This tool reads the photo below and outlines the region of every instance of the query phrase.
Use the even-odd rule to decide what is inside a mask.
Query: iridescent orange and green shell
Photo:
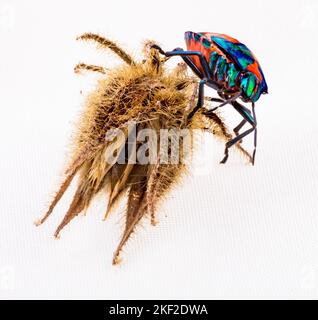
[[[229,91],[241,90],[243,98],[248,101],[257,101],[262,93],[267,93],[268,89],[261,67],[253,53],[243,44],[237,40],[233,38],[223,34],[203,32],[199,33],[191,32],[186,32],[185,35],[187,50],[192,51],[201,51],[209,64],[213,80],[220,84],[223,89]],[[202,72],[202,67],[199,58],[196,56],[190,57],[198,69]]]

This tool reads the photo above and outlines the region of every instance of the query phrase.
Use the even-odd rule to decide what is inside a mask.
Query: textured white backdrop
[[[318,197],[317,60],[318,4],[316,0],[298,1],[149,1],[28,1],[0,0],[0,216],[0,298],[96,298],[100,299],[177,298],[318,298]],[[99,197],[85,217],[76,218],[65,230],[58,242],[51,235],[68,206],[72,192],[68,192],[45,225],[36,229],[32,222],[43,213],[52,193],[56,188],[67,156],[67,143],[83,101],[79,91],[87,92],[93,89],[96,78],[92,75],[76,76],[72,70],[76,62],[102,63],[110,67],[117,61],[109,54],[96,50],[94,45],[76,43],[75,37],[86,31],[96,32],[116,40],[139,58],[142,40],[156,39],[167,50],[183,45],[183,34],[186,30],[219,32],[232,35],[248,45],[259,58],[269,86],[269,95],[263,96],[257,104],[259,131],[259,145],[255,167],[248,166],[237,156],[233,155],[225,166],[217,164],[223,155],[223,145],[206,136],[199,139],[192,174],[176,188],[160,211],[160,224],[154,229],[147,220],[129,242],[125,250],[123,264],[116,268],[111,265],[112,253],[119,240],[123,224],[123,206],[105,222],[101,222],[107,199]],[[233,112],[229,108],[223,111],[227,119],[232,119]]]

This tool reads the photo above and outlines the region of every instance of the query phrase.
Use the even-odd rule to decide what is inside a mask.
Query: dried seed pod
[[[150,46],[154,43],[149,41],[144,45],[145,60],[137,62],[115,43],[98,35],[87,33],[78,38],[82,40],[92,40],[98,43],[99,47],[112,50],[124,61],[123,65],[110,70],[103,67],[87,65],[82,62],[75,67],[76,72],[82,69],[105,74],[98,81],[96,88],[88,97],[78,123],[69,164],[62,184],[43,218],[36,223],[41,224],[47,219],[75,176],[79,175],[78,186],[68,211],[55,232],[57,238],[61,231],[74,217],[87,208],[95,195],[100,192],[110,192],[105,218],[109,215],[115,203],[125,191],[128,191],[128,199],[125,228],[120,242],[114,254],[113,263],[119,263],[122,249],[137,225],[144,216],[149,216],[152,224],[156,224],[155,213],[161,200],[164,196],[186,171],[186,160],[192,152],[192,139],[193,129],[208,130],[227,142],[232,136],[226,128],[222,120],[216,113],[206,115],[202,109],[188,122],[187,117],[195,105],[197,86],[196,80],[187,75],[184,64],[179,64],[173,71],[167,71],[164,65],[166,59],[161,59],[158,51]],[[146,132],[151,132],[153,136],[143,140],[139,138]],[[244,154],[249,156],[241,146],[237,146]],[[168,138],[161,133],[168,133]]]

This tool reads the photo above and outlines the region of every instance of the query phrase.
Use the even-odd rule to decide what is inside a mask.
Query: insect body
[[[256,102],[262,93],[267,93],[267,85],[261,68],[255,57],[249,49],[243,44],[228,36],[214,33],[202,33],[186,32],[185,37],[187,49],[193,51],[198,51],[202,52],[209,65],[210,75],[213,81],[219,85],[221,90],[229,92],[238,92],[241,90],[242,97],[246,102],[251,101]],[[197,56],[191,57],[191,59],[199,70],[203,72],[201,64]]]
[[[178,48],[172,51],[165,52],[158,47],[161,52],[168,57],[175,56],[181,56],[194,73],[201,79],[197,106],[189,116],[190,119],[198,109],[204,105],[204,86],[205,84],[217,91],[222,100],[220,105],[209,112],[213,112],[214,110],[227,104],[231,104],[243,117],[242,121],[234,130],[237,136],[226,144],[225,155],[221,163],[225,163],[228,157],[228,149],[236,143],[241,141],[243,137],[254,131],[254,142],[253,165],[254,163],[256,144],[256,119],[254,107],[256,101],[260,98],[261,94],[268,92],[267,84],[260,66],[256,58],[253,54],[246,46],[235,39],[226,35],[206,32],[198,33],[189,31],[185,33],[185,39],[188,51]],[[252,112],[237,101],[238,97],[244,101],[252,103]],[[247,121],[253,127],[240,134],[239,130],[243,127]],[[212,97],[211,101],[221,101]]]

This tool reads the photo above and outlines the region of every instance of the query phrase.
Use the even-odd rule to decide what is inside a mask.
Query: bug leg
[[[210,70],[207,62],[203,54],[199,51],[184,51],[183,49],[177,48],[172,51],[168,51],[164,53],[167,57],[177,56],[181,56],[186,63],[192,68],[196,65],[187,57],[192,56],[196,56],[199,58],[203,71],[203,76],[207,79],[212,79]],[[194,70],[198,70],[197,66]],[[200,74],[202,75],[201,71]]]
[[[214,107],[214,108],[210,110],[212,112],[228,104],[234,102],[232,101],[236,101],[236,99],[240,97],[241,93],[242,92],[239,92],[235,94],[235,95],[228,99],[223,101],[221,104],[216,107]]]
[[[225,155],[221,162],[219,163],[225,164],[228,158],[228,149],[238,142],[243,138],[255,130],[255,128],[251,128],[249,129],[243,133],[237,136],[233,139],[226,143],[225,151]],[[254,164],[255,150],[253,153],[252,160],[252,164]]]
[[[240,129],[244,126],[247,121],[244,119],[233,129],[233,130],[237,137],[239,134]]]
[[[194,73],[198,75],[201,79],[204,78],[208,79],[212,81],[212,76],[207,62],[205,58],[201,52],[193,51],[183,51],[183,49],[175,49],[175,50],[168,52],[166,52],[166,56],[181,56],[181,57],[189,66],[194,72]],[[196,66],[193,61],[189,58],[191,56],[196,56],[199,58],[201,66],[202,66],[203,72],[200,71]],[[216,85],[214,89],[217,89]]]
[[[237,137],[239,134],[239,132],[244,125],[245,125],[247,121],[244,119],[233,129],[233,131]],[[242,140],[241,140],[237,143],[242,143]]]
[[[188,56],[183,56],[181,55],[181,56],[184,61],[192,70],[200,79],[203,79],[205,76],[197,67],[193,62]],[[171,58],[169,57],[180,55],[180,54],[176,54],[177,50],[180,50],[181,52],[185,52],[181,49],[176,49],[170,52],[165,52],[162,48],[157,45],[154,44],[152,47],[156,49],[162,54],[166,56],[167,58]]]
[[[235,101],[232,101],[232,104],[235,109],[241,114],[244,119],[240,124],[240,126],[243,121],[250,123],[253,127],[238,135],[234,138],[226,143],[225,150],[225,155],[221,162],[219,163],[225,164],[228,158],[228,149],[235,144],[240,141],[246,136],[252,132],[254,131],[254,149],[252,157],[252,163],[254,166],[257,141],[257,130],[256,128],[257,126],[255,110],[255,105],[256,104],[252,103],[252,111],[253,117],[251,114],[249,110]]]
[[[225,101],[224,100],[220,98],[209,97],[205,97],[205,100],[208,101],[217,102],[221,103]]]
[[[237,137],[239,134],[239,132],[244,125],[246,124],[247,120],[243,119],[233,130]],[[238,105],[248,113],[251,114],[250,110],[241,104],[239,104],[236,100],[236,104]],[[240,144],[242,141],[241,139]],[[255,116],[254,119],[255,121]]]
[[[223,120],[217,113],[207,113],[206,111],[202,111],[201,115],[205,118],[198,118],[196,119],[196,123],[194,124],[194,128],[199,128],[205,130],[212,133],[212,134],[226,142],[230,141],[233,137]],[[252,156],[239,144],[234,145],[237,149],[239,151],[251,162],[252,160]],[[205,121],[202,120],[208,120],[208,126]]]
[[[256,150],[257,144],[257,122],[255,110],[255,104],[253,101],[252,106],[252,112],[255,124],[254,137],[254,145],[253,156],[253,160],[252,164],[254,165],[255,161]]]
[[[189,57],[185,56],[182,57],[182,58],[184,61],[191,69],[200,79],[204,78],[204,75],[202,73],[193,62]]]
[[[155,48],[160,51],[159,52],[167,57],[178,56],[180,56],[193,71],[198,77],[202,79],[206,79],[209,83],[210,86],[215,89],[218,90],[220,89],[219,85],[214,81],[213,82],[211,71],[209,67],[208,63],[204,55],[199,51],[185,51],[181,48],[177,48],[171,51],[166,52],[157,45],[153,45],[153,48]],[[195,64],[189,57],[191,57],[192,56],[197,56],[199,59],[203,70],[202,73]]]
[[[198,100],[197,103],[196,107],[190,112],[187,118],[190,121],[193,116],[198,110],[200,108],[204,105],[204,86],[206,82],[206,80],[201,80],[199,84]]]
[[[106,73],[106,69],[100,66],[92,65],[88,65],[84,63],[78,63],[74,68],[74,72],[76,73],[80,73],[81,70],[85,70],[89,71],[98,72],[104,74]]]
[[[208,97],[204,97],[205,102],[206,101],[215,102],[221,103],[225,101],[224,100],[220,98]],[[204,111],[207,112],[211,111],[211,109],[208,109],[204,108],[208,111]]]
[[[201,80],[199,86],[199,93],[197,105],[190,113],[188,116],[189,121],[201,106],[202,107],[204,103],[204,85],[208,82],[211,87],[217,90],[219,89],[219,85],[214,82],[212,78],[211,71],[209,67],[208,63],[202,52],[198,51],[185,51],[180,48],[173,49],[175,50],[164,52],[158,45],[153,45],[153,49],[154,48],[160,51],[159,52],[167,57],[177,56],[181,56],[185,62]],[[199,58],[203,71],[201,72],[192,60],[189,57],[192,56],[196,56]],[[236,96],[224,102],[223,101],[224,105],[237,98]]]
[[[210,101],[221,102],[221,104],[216,107],[213,108],[208,110],[206,113],[209,114],[210,112],[210,114],[214,113],[214,111],[226,105],[227,104],[231,103],[237,99],[240,95],[240,92],[239,92],[232,97],[226,100],[224,100],[217,98],[209,98]]]

